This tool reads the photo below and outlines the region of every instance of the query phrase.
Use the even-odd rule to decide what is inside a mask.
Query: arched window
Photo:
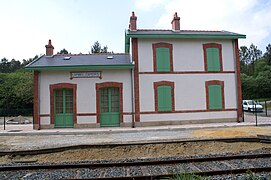
[[[206,100],[207,110],[221,110],[225,109],[224,96],[224,83],[223,81],[213,80],[212,81],[208,81],[205,83],[206,93]]]
[[[218,72],[223,71],[222,60],[222,45],[220,44],[213,43],[209,43],[207,44],[203,44],[204,58],[205,71],[214,72]]]
[[[154,43],[156,44],[152,44],[153,52],[153,58],[154,72],[172,72],[173,70],[173,61],[172,48],[172,44],[166,43]]]
[[[155,106],[155,111],[158,112],[172,112],[175,110],[174,95],[174,82],[165,81],[162,81],[158,82],[154,82]]]

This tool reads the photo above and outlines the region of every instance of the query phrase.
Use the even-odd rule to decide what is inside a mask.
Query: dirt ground
[[[70,150],[62,152],[56,153],[44,154],[29,156],[4,156],[0,157],[0,164],[11,163],[17,160],[34,160],[39,163],[50,162],[65,162],[95,160],[122,159],[127,158],[140,158],[163,157],[173,156],[194,155],[212,154],[225,153],[234,153],[243,151],[247,151],[263,149],[271,150],[271,144],[267,144],[250,142],[237,142],[233,143],[217,142],[184,142],[182,143],[160,144],[138,145],[121,146],[113,147],[97,148],[77,150]]]

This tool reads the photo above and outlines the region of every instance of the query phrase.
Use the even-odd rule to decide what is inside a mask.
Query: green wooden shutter
[[[156,70],[160,72],[169,72],[170,70],[170,52],[169,48],[164,48],[164,47],[162,48],[156,48]]]
[[[211,85],[208,87],[209,95],[209,109],[215,110],[220,109],[222,109],[222,89],[221,85]]]
[[[171,86],[160,86],[157,88],[158,94],[158,111],[172,111],[172,103],[171,90]]]
[[[208,71],[218,71],[222,70],[220,68],[220,62],[219,49],[217,48],[208,48],[206,49],[207,57],[207,67]]]

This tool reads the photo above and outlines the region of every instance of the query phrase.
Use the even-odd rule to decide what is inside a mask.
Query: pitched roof
[[[51,70],[58,69],[104,69],[109,69],[113,68],[114,69],[133,68],[134,65],[132,63],[130,59],[130,55],[125,53],[119,54],[104,54],[102,53],[100,54],[59,54],[52,56],[46,56],[44,55],[34,61],[26,66],[26,69],[40,70],[47,69],[53,69]]]

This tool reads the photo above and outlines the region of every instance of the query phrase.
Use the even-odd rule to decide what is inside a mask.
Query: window
[[[207,81],[206,84],[206,93],[207,109],[210,110],[223,110],[225,108],[224,101],[224,82],[222,81],[212,80],[214,81]]]
[[[155,111],[158,112],[173,112],[175,108],[174,101],[174,83],[172,82],[165,81],[161,81],[159,82],[154,82],[155,98]]]
[[[210,43],[208,44],[203,44],[204,58],[205,71],[214,72],[218,72],[223,71],[222,62],[222,46],[223,45],[214,43]]]
[[[172,49],[172,44],[164,43],[157,43],[152,45],[153,51],[153,58],[154,72],[169,72],[173,71],[173,66]]]

